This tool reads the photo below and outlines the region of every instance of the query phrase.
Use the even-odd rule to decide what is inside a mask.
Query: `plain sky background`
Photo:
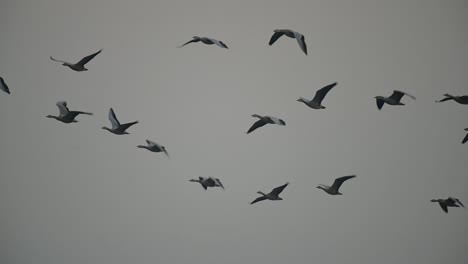
[[[12,94],[0,93],[0,264],[164,264],[315,263],[326,264],[467,263],[468,210],[453,208],[447,214],[429,200],[455,196],[468,204],[467,146],[460,143],[466,132],[468,107],[451,102],[435,103],[445,93],[468,95],[466,80],[468,65],[468,0],[354,0],[177,1],[2,0],[0,6],[0,74],[10,87]],[[55,103],[66,99],[71,109],[94,112],[94,116],[78,116],[79,123],[64,124],[44,116],[59,113]],[[373,96],[390,95],[395,88],[414,94],[418,100],[403,99],[407,106],[386,106],[378,112]],[[289,28],[304,34],[310,55],[304,56],[295,40],[282,37],[270,48],[267,43],[276,28]],[[99,128],[110,125],[106,115],[112,106],[121,122],[140,121],[126,136],[116,136]],[[296,101],[299,97],[312,98],[316,90],[336,80],[338,84],[324,100],[325,110],[314,110]],[[49,59],[49,55],[73,63],[103,47],[104,51],[88,64],[89,72],[75,72]],[[255,121],[254,114],[278,116],[286,121],[286,127],[268,125],[246,136],[245,132]],[[291,183],[282,194],[284,201],[267,201],[250,206],[258,190],[266,192],[286,182]],[[336,177],[353,174],[358,176],[342,185],[343,196],[330,196],[315,187],[319,184],[331,184]],[[217,38],[230,46],[228,50],[198,43],[176,48],[196,35]],[[205,190],[188,180],[200,176],[219,177],[226,187]],[[172,159],[137,148],[147,138],[166,146]]]

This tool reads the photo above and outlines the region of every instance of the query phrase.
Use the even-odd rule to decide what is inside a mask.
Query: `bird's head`
[[[191,182],[199,182],[199,180],[193,179],[188,180]]]
[[[429,201],[434,202],[439,202],[439,200],[437,199],[432,199]]]
[[[100,129],[102,129],[110,131],[110,128],[104,126]]]
[[[263,118],[261,116],[257,114],[253,114],[252,117],[261,118]]]
[[[50,118],[54,118],[55,120],[56,117],[52,115],[48,115],[45,117]]]
[[[299,102],[305,102],[304,99],[305,98],[300,97],[300,98],[296,100]]]
[[[137,148],[144,148],[146,147],[142,145],[138,145]]]

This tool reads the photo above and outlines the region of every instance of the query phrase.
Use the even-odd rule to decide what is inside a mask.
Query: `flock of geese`
[[[92,113],[80,111],[70,111],[65,100],[55,103],[59,109],[59,116],[47,115],[48,118],[52,118],[67,124],[78,122],[75,118],[79,115],[93,115]],[[326,109],[322,102],[326,96],[337,84],[336,82],[317,90],[315,96],[310,100],[301,97],[297,101],[301,102],[313,109]],[[137,121],[121,124],[112,108],[109,109],[108,118],[111,124],[111,128],[105,127],[101,128],[117,135],[126,135],[129,128],[138,123]],[[290,38],[296,39],[301,50],[307,55],[307,47],[304,36],[300,33],[287,29],[276,29],[269,42],[270,46],[274,44],[280,37],[284,35]],[[405,105],[401,102],[402,96],[406,96],[414,100],[417,98],[403,91],[395,90],[389,97],[379,96],[375,97],[378,110],[381,110],[385,104],[394,106],[399,105]],[[268,124],[273,124],[281,126],[286,126],[285,121],[276,117],[255,114],[251,116],[259,119],[245,132],[248,134]],[[84,66],[102,52],[102,49],[94,53],[83,58],[76,63],[72,63],[56,59],[49,57],[53,61],[60,62],[64,66],[68,67],[73,70],[79,72],[89,70]],[[316,188],[321,189],[330,195],[343,195],[339,191],[342,184],[346,181],[356,177],[356,175],[352,175],[336,178],[331,186],[321,184]],[[266,194],[260,191],[258,192],[261,196],[252,201],[251,204],[266,200],[281,200],[283,199],[279,196],[289,183],[285,184],[275,188]],[[216,45],[221,48],[228,49],[227,45],[222,41],[212,38],[195,36],[190,40],[177,48],[181,48],[189,44],[201,42],[207,45]],[[448,213],[448,207],[464,207],[463,203],[457,198],[449,197],[446,199],[433,199],[430,201],[438,203],[444,212]],[[224,190],[224,186],[218,178],[208,177],[200,177],[197,179],[191,179],[190,182],[198,182],[206,191],[208,187],[220,187]],[[168,158],[169,155],[165,147],[157,143],[150,140],[146,140],[147,145],[139,145],[136,147],[146,149],[152,152],[163,152]],[[444,94],[445,98],[435,102],[443,102],[452,100],[460,104],[468,105],[468,95],[464,96],[455,96],[448,94]],[[0,77],[0,89],[5,93],[10,94],[10,90],[2,77]],[[462,141],[463,144],[468,141],[468,133]],[[464,131],[468,131],[467,127]]]

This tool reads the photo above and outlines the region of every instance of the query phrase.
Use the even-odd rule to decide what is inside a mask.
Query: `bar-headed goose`
[[[65,101],[60,101],[56,103],[56,104],[60,111],[59,116],[47,115],[46,117],[55,119],[64,123],[74,123],[79,122],[74,118],[81,114],[86,115],[93,115],[92,113],[79,111],[70,111],[68,107],[67,106],[67,102]]]
[[[463,203],[458,199],[456,198],[450,197],[446,199],[432,199],[431,202],[435,202],[439,203],[440,207],[442,208],[444,212],[448,213],[448,207],[460,207],[460,206],[464,207]]]
[[[178,47],[179,48],[183,47],[188,44],[192,43],[201,42],[207,45],[211,45],[215,44],[220,47],[228,49],[228,48],[223,42],[212,38],[195,36],[194,35],[193,39]]]
[[[120,124],[112,108],[110,108],[108,115],[108,117],[112,125],[112,128],[105,127],[102,127],[102,129],[107,130],[112,133],[118,135],[122,135],[129,134],[129,133],[125,131],[130,127],[138,123],[138,121],[133,122],[124,124]]]
[[[335,180],[332,186],[329,186],[320,184],[320,185],[316,187],[323,190],[327,193],[331,195],[341,195],[343,194],[339,192],[339,189],[343,183],[345,181],[356,177],[356,175],[349,175],[351,176],[346,176],[340,177],[336,179]]]
[[[102,52],[102,49],[97,52],[87,56],[83,58],[78,62],[76,63],[72,63],[64,61],[54,59],[51,55],[50,58],[50,59],[54,61],[61,62],[63,66],[66,66],[70,68],[75,71],[81,72],[82,71],[86,71],[89,69],[85,68],[85,64],[86,64],[90,61],[97,55]]]
[[[302,97],[297,100],[297,101],[302,102],[311,108],[316,109],[325,109],[326,107],[321,104],[323,100],[329,91],[337,85],[336,81],[335,83],[330,84],[318,90],[312,100],[308,100]]]
[[[290,38],[295,38],[303,52],[307,55],[307,47],[305,41],[305,39],[303,35],[299,33],[289,29],[277,29],[273,31],[275,32],[272,36],[269,42],[269,44],[270,46],[276,42],[281,36],[285,35]]]
[[[203,187],[206,191],[208,187],[220,187],[223,189],[225,188],[218,178],[208,177],[200,177],[197,179],[191,179],[190,182],[196,182],[200,183],[202,187]]]
[[[168,152],[167,152],[165,147],[152,141],[148,140],[146,140],[147,144],[146,146],[144,145],[140,145],[136,146],[139,148],[143,148],[148,150],[152,152],[164,152],[168,158],[169,156]]]
[[[267,124],[274,124],[282,126],[285,126],[286,124],[284,120],[275,117],[269,116],[261,116],[257,114],[255,114],[251,116],[254,117],[259,118],[259,120],[254,123],[246,133],[248,134],[261,127],[266,125]]]
[[[448,94],[444,94],[445,98],[444,98],[440,100],[435,102],[442,102],[450,100],[454,100],[456,102],[460,104],[464,104],[464,105],[468,104],[468,95],[462,96],[455,96]]]
[[[403,105],[405,104],[401,103],[401,98],[405,95],[406,95],[414,100],[416,100],[416,98],[414,96],[402,91],[396,90],[395,89],[392,95],[388,97],[378,96],[375,97],[378,109],[381,110],[384,104],[386,103],[390,105]]]
[[[283,200],[279,195],[286,187],[289,183],[284,184],[284,185],[274,188],[270,193],[266,194],[260,191],[256,192],[261,195],[263,196],[257,198],[253,201],[250,203],[252,204],[265,200]]]

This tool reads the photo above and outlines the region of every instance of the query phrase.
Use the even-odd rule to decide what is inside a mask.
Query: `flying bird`
[[[10,94],[10,90],[9,88],[2,77],[0,77],[0,90],[4,91],[5,93]]]
[[[404,105],[404,104],[400,102],[401,98],[405,95],[406,95],[414,100],[416,100],[416,98],[414,96],[402,91],[396,90],[394,90],[393,94],[389,97],[377,96],[375,97],[378,109],[381,110],[384,104],[386,103],[390,105]]]
[[[268,194],[264,194],[264,193],[260,191],[256,192],[261,195],[263,196],[257,198],[253,201],[250,203],[252,204],[265,200],[283,200],[279,195],[286,187],[289,183],[287,183],[283,185],[275,188],[269,193]]]
[[[356,177],[356,175],[352,175],[348,176],[344,176],[336,179],[335,180],[332,186],[330,186],[319,184],[320,185],[316,187],[319,189],[320,189],[324,190],[327,193],[331,195],[341,195],[343,194],[339,192],[339,189],[343,183],[345,181]]]
[[[465,144],[468,140],[468,132],[462,141],[462,144]],[[468,131],[468,128],[463,129],[466,131]]]
[[[74,64],[69,62],[58,60],[57,60],[52,57],[49,58],[54,61],[61,62],[63,66],[66,66],[70,68],[75,71],[81,72],[82,71],[86,71],[89,69],[85,68],[85,64],[86,64],[90,61],[97,55],[102,52],[102,49],[97,52],[83,58],[77,63]]]
[[[246,133],[248,134],[261,127],[267,124],[276,124],[281,126],[285,126],[286,124],[284,120],[275,117],[269,116],[261,116],[257,114],[252,115],[252,117],[256,117],[260,119],[254,123]]]
[[[79,121],[75,120],[75,118],[79,115],[81,114],[86,115],[93,115],[92,113],[79,111],[70,111],[68,107],[67,106],[67,102],[65,101],[60,101],[56,103],[56,104],[59,109],[59,116],[47,115],[46,117],[55,119],[64,123],[75,123]]]
[[[460,206],[464,207],[463,203],[458,199],[451,197],[447,198],[449,199],[432,199],[431,202],[438,202],[440,206],[446,214],[447,212],[448,214],[448,207],[460,207]]]
[[[336,81],[335,83],[330,84],[318,90],[315,95],[313,99],[311,100],[306,99],[301,97],[296,101],[302,102],[311,108],[316,109],[325,109],[326,107],[321,104],[322,101],[330,90],[337,85]]]
[[[148,140],[146,140],[147,144],[146,146],[144,145],[140,145],[136,146],[139,148],[143,148],[148,150],[152,152],[164,152],[168,158],[169,156],[168,152],[167,152],[165,147],[152,141]]]
[[[276,42],[281,36],[285,35],[290,38],[295,38],[303,52],[307,55],[307,47],[305,41],[305,39],[303,35],[297,32],[287,29],[277,29],[273,31],[275,32],[272,36],[269,42],[269,44],[270,46]]]
[[[450,100],[453,100],[460,104],[464,104],[464,105],[468,104],[468,95],[462,96],[453,96],[449,94],[444,94],[445,98],[444,98],[440,100],[435,102],[442,102]]]
[[[228,48],[223,42],[212,38],[195,36],[194,35],[193,39],[178,47],[179,48],[183,47],[188,44],[191,43],[201,42],[208,45],[212,45],[215,44],[220,47],[228,49]]]
[[[124,124],[120,124],[112,108],[110,108],[108,115],[108,117],[112,125],[112,128],[105,127],[102,127],[102,129],[107,130],[114,134],[118,135],[122,135],[129,134],[129,133],[125,131],[130,127],[138,123],[138,121],[133,122]]]
[[[203,187],[206,191],[208,187],[220,187],[223,189],[225,188],[218,178],[208,177],[200,177],[197,179],[191,179],[190,182],[196,182],[200,183],[202,187]]]

